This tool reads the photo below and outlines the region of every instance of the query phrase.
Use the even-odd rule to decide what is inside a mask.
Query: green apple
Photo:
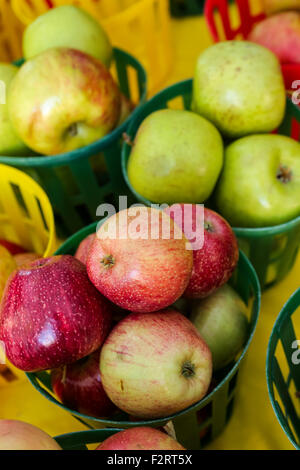
[[[245,137],[236,141],[228,146],[225,153],[225,161],[224,168],[216,189],[216,202],[219,210],[232,226],[241,227],[260,227],[277,225],[288,221],[300,215],[300,144],[291,138],[281,135],[264,134]]]
[[[74,150],[82,147],[102,138],[116,126],[119,120],[121,104],[120,91],[107,68],[98,60],[78,50],[66,48],[55,48],[46,50],[23,65],[12,82],[8,95],[8,104],[10,116],[13,126],[26,144],[38,153],[48,155],[54,155]]]
[[[111,62],[113,53],[112,46],[107,35],[99,23],[85,11],[78,7],[71,5],[64,5],[59,7],[51,9],[44,14],[40,16],[26,28],[23,38],[23,51],[25,59],[29,59],[50,48],[59,47],[66,47],[76,49],[89,54],[100,60],[104,65],[109,66]]]
[[[13,156],[19,156],[26,155],[30,152],[23,142],[19,137],[15,131],[10,121],[8,110],[7,103],[0,103],[0,155]],[[9,88],[13,79],[18,72],[18,68],[13,65],[4,63],[0,63],[0,80],[4,86],[3,90],[5,101],[7,101],[7,96]]]
[[[141,196],[155,203],[202,203],[209,197],[213,190],[221,171],[223,164],[223,144],[221,136],[215,127],[205,119],[196,114],[189,111],[165,109],[153,113],[145,119],[138,130],[128,163],[128,175],[131,185]]]
[[[249,325],[247,315],[247,307],[233,288],[226,284],[213,294],[205,299],[194,301],[192,309],[191,320],[210,349],[212,354],[214,370],[221,369],[233,361],[243,346],[247,338],[249,330]]]
[[[278,59],[271,51],[257,44],[245,41],[227,41],[215,44],[204,51],[198,59],[195,73],[193,95],[193,110],[213,122],[224,136],[231,138],[241,137],[248,134],[269,132],[277,128],[283,119],[285,111],[286,101],[284,81]]]

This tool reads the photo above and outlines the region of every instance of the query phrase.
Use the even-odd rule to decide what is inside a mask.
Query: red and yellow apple
[[[114,450],[134,450],[138,451],[145,450],[185,450],[176,440],[164,433],[156,429],[149,427],[138,427],[125,430],[115,434],[104,441],[96,450],[107,450],[105,451]]]
[[[100,371],[104,388],[109,397],[116,406],[128,414],[139,418],[150,419],[166,417],[183,410],[201,400],[206,394],[212,378],[212,358],[210,350],[193,325],[186,317],[172,309],[154,313],[142,314],[130,314],[113,329],[105,342],[100,355]]]
[[[24,63],[12,82],[8,95],[8,104],[11,121],[15,129],[25,143],[36,152],[47,155],[59,154],[80,148],[102,138],[116,126],[120,117],[121,98],[119,89],[108,70],[100,61],[78,50],[65,48],[53,48],[45,51]]]
[[[9,420],[0,420],[0,451],[37,451],[35,450],[49,451],[62,450],[60,446],[56,442],[56,441],[43,431],[31,424],[19,421]]]

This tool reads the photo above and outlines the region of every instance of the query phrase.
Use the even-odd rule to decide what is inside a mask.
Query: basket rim
[[[47,391],[44,387],[40,385],[35,373],[26,373],[27,377],[33,386],[46,398],[66,411],[70,413],[82,422],[88,421],[102,425],[108,423],[109,426],[123,427],[127,428],[145,426],[157,426],[175,419],[193,410],[197,410],[202,408],[211,401],[212,397],[216,395],[221,388],[233,377],[238,370],[249,348],[256,330],[257,323],[259,318],[261,303],[261,287],[256,273],[251,263],[244,253],[240,250],[240,262],[244,263],[248,268],[254,295],[254,301],[253,308],[255,313],[253,318],[251,330],[247,341],[237,361],[224,378],[214,389],[212,392],[207,395],[201,400],[185,409],[179,412],[166,417],[136,422],[128,421],[114,421],[114,419],[103,419],[90,416],[71,410],[61,403]],[[61,255],[74,248],[74,242],[78,243],[82,240],[89,234],[93,233],[96,229],[99,222],[95,222],[73,235],[56,251],[55,255]]]
[[[274,392],[273,382],[271,378],[271,373],[272,361],[280,336],[280,331],[286,319],[294,310],[291,309],[295,301],[300,305],[300,289],[299,287],[286,302],[282,308],[274,324],[269,340],[267,349],[266,366],[265,373],[266,371],[266,379],[267,383],[268,393],[271,403],[273,410],[278,421],[285,434],[290,441],[297,450],[300,450],[300,447],[292,437],[286,430],[286,422],[284,417],[283,417],[279,407],[277,405]]]
[[[129,53],[121,49],[114,47],[114,54],[116,57],[116,64],[118,59],[118,55],[126,58],[127,61],[137,70],[141,77],[142,89],[142,94],[136,107],[127,119],[119,126],[111,132],[102,138],[88,145],[72,151],[51,156],[37,155],[36,156],[32,155],[27,157],[21,156],[0,156],[0,162],[12,166],[32,167],[32,168],[61,166],[84,158],[88,155],[92,155],[104,150],[112,143],[122,136],[131,120],[138,111],[140,107],[145,101],[147,97],[148,82],[148,78],[146,70],[139,60]]]
[[[74,440],[76,441],[80,441],[81,444],[85,445],[98,443],[98,437],[101,438],[103,434],[108,435],[106,434],[112,435],[124,431],[124,429],[116,428],[105,428],[103,429],[93,429],[68,433],[61,434],[54,437],[54,439],[63,449],[65,444]]]
[[[188,92],[192,91],[193,83],[193,79],[191,78],[176,83],[165,88],[155,95],[145,103],[141,105],[133,117],[126,132],[130,140],[134,139],[140,124],[139,123],[143,120],[142,117],[147,109],[152,107],[153,103],[157,103],[170,90],[175,90],[178,88],[186,87]],[[272,226],[260,227],[232,227],[236,235],[241,238],[248,237],[258,238],[268,236],[272,236],[287,232],[300,225],[300,215],[284,223]],[[129,156],[128,158],[126,154],[132,148],[128,142],[124,141],[123,143],[121,157],[121,164],[123,176],[128,187],[137,200],[148,206],[157,205],[140,195],[132,186],[129,180],[127,169]],[[299,111],[299,118],[300,116],[300,109]]]

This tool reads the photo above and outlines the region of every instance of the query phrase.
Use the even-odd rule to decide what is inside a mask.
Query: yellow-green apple
[[[299,10],[300,8],[300,4],[299,0],[262,0],[263,5],[265,12],[269,15],[276,13],[280,11],[289,10]]]
[[[182,231],[167,214],[157,209],[145,207],[136,207],[122,211],[108,219],[97,232],[97,236],[89,251],[87,266],[89,278],[101,293],[115,304],[124,309],[136,312],[153,312],[170,306],[181,297],[187,286],[191,276],[193,264],[193,256],[190,245]]]
[[[294,12],[285,12],[269,17],[256,25],[248,37],[249,40],[259,44],[271,50],[275,54],[276,54],[281,63],[300,63],[300,12]]]
[[[125,412],[138,418],[150,419],[166,417],[175,413],[179,412],[201,400],[205,395],[209,387],[212,376],[212,358],[210,350],[191,322],[177,311],[170,309],[154,313],[138,314],[131,313],[113,329],[103,346],[100,357],[100,369],[103,385],[106,392],[115,405]]]
[[[6,248],[13,256],[16,255],[26,253],[26,249],[17,244],[16,244],[5,239],[0,239],[0,245]]]
[[[0,420],[0,451],[33,451],[37,450],[48,451],[52,451],[61,450],[61,448],[53,438],[40,429],[28,423],[14,420]]]
[[[232,229],[225,219],[215,212],[205,208],[203,221],[197,219],[197,205],[180,205],[170,206],[166,211],[182,229],[186,236],[192,243],[195,238],[195,232],[199,232],[198,237],[200,240],[200,231],[204,232],[203,246],[198,249],[193,249],[193,270],[191,278],[187,288],[184,294],[185,298],[204,298],[210,295],[226,283],[231,277],[237,265],[239,257],[239,251],[237,239]]]
[[[11,156],[11,155],[18,156],[27,155],[30,151],[28,148],[20,138],[13,127],[10,120],[7,103],[7,97],[11,83],[18,71],[18,67],[12,64],[0,63],[0,80],[2,83],[3,101],[0,105],[0,155],[4,155]]]
[[[41,258],[41,256],[35,253],[34,253],[28,252],[30,253],[24,253],[15,255],[14,258],[18,267],[20,267],[24,265],[32,262]]]
[[[211,350],[214,370],[220,369],[231,363],[244,345],[249,333],[249,324],[247,314],[247,307],[243,301],[233,288],[226,284],[208,298],[195,301],[192,308],[191,320],[204,340],[205,340]]]
[[[263,134],[244,137],[230,144],[226,150],[224,168],[216,189],[215,195],[217,206],[220,212],[229,222],[234,227],[260,227],[277,225],[288,221],[300,215],[300,143],[286,136]]]
[[[210,196],[220,174],[223,163],[223,143],[220,134],[212,124],[202,117],[189,111],[165,109],[152,113],[142,123],[135,138],[134,144],[128,162],[128,178],[135,191],[145,198],[156,203],[202,203]]]
[[[96,236],[95,232],[85,238],[79,245],[75,254],[75,258],[82,262],[82,263],[86,265],[88,256],[89,250],[92,244],[96,237]]]
[[[13,80],[8,95],[8,104],[11,121],[15,129],[27,145],[38,153],[49,155],[58,154],[74,150],[89,144],[103,137],[115,127],[119,119],[120,113],[120,92],[110,73],[100,61],[86,54],[74,49],[62,48],[53,48],[45,51],[32,59],[25,62]]]
[[[139,450],[137,451],[146,450],[186,450],[176,440],[164,433],[156,429],[149,427],[138,427],[125,430],[115,434],[104,441],[96,450],[107,450],[105,451],[114,450]]]
[[[12,273],[17,267],[17,265],[13,257],[5,247],[0,245],[0,300],[1,300],[6,284],[9,278],[9,277]]]
[[[216,125],[223,135],[230,138],[235,138],[254,133],[270,132],[277,128],[283,119],[285,110],[286,99],[284,82],[279,61],[271,51],[257,44],[246,41],[226,41],[214,44],[201,53],[197,62],[194,81],[193,100],[193,109]]]
[[[70,409],[91,416],[102,418],[111,416],[116,410],[115,406],[106,395],[103,387],[99,368],[100,350],[97,350],[96,352],[74,363],[51,371],[51,378],[52,388],[56,395],[61,401],[66,406]]]
[[[98,22],[84,10],[74,5],[64,5],[56,8],[53,8],[41,15],[26,28],[23,37],[23,51],[25,59],[30,59],[48,49],[56,47],[66,47],[79,50],[95,57],[108,67],[111,62],[113,54],[112,46],[106,33]]]
[[[37,260],[16,270],[10,278],[4,293],[0,309],[0,339],[5,343],[7,359],[18,369],[26,371],[35,371],[52,369],[75,362],[92,353],[101,346],[110,330],[111,326],[111,307],[105,298],[97,291],[88,278],[85,267],[82,263],[71,256],[67,255]]]

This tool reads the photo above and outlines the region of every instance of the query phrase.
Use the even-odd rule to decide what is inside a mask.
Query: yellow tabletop
[[[281,283],[264,294],[262,301],[262,308],[257,330],[239,377],[239,386],[233,415],[224,433],[210,445],[208,449],[222,449],[226,450],[237,449],[265,449],[270,450],[289,449],[293,448],[280,426],[272,409],[268,396],[265,371],[267,345],[273,325],[284,303],[299,286],[300,272],[300,256],[290,276]],[[0,418],[24,420],[40,427],[53,436],[63,433],[77,431],[85,429],[79,422],[64,411],[49,402],[33,389],[22,373],[21,378],[7,386],[0,382]],[[161,88],[180,80],[192,77],[196,59],[201,50],[210,44],[211,40],[202,16],[183,20],[172,20],[172,31],[174,43],[174,66],[168,78]]]

